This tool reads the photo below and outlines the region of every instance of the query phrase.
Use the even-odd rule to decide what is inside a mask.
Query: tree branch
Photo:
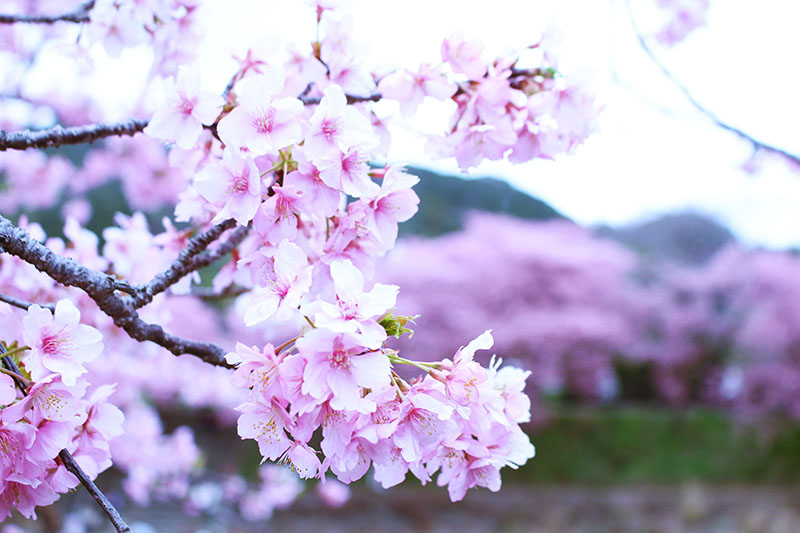
[[[88,491],[108,517],[116,529],[120,533],[129,533],[131,530],[113,505],[81,468],[70,453],[65,449],[60,451],[59,457],[67,470],[77,477],[80,482]],[[7,356],[2,356],[2,362],[5,367],[16,374],[21,375],[21,371],[11,357]],[[28,394],[24,384],[20,380],[13,378],[24,397]],[[0,342],[0,355],[7,353],[4,347]]]
[[[81,23],[90,21],[89,13],[94,6],[96,1],[92,0],[81,5],[73,11],[57,15],[24,15],[0,14],[0,24],[12,24],[16,23],[39,24],[52,24],[58,22],[66,22]]]
[[[130,290],[130,285],[118,281],[114,277],[88,268],[70,258],[57,255],[44,245],[34,239],[26,232],[0,215],[0,249],[25,261],[64,286],[72,286],[81,289],[94,300],[98,307],[132,338],[139,341],[150,341],[160,345],[175,355],[188,354],[194,355],[211,365],[233,368],[223,359],[227,352],[221,347],[211,343],[186,339],[168,333],[160,326],[142,321],[139,317],[132,297],[119,295],[116,291]]]
[[[345,94],[346,98],[348,104],[371,102],[378,102],[384,97],[379,93],[374,93],[367,96],[362,96],[347,94]],[[315,97],[308,97],[302,94],[297,97],[302,101],[304,105],[316,105],[321,102],[321,98]]]
[[[237,222],[233,219],[227,219],[206,231],[191,238],[170,267],[162,273],[156,275],[150,282],[133,288],[133,294],[136,309],[152,301],[154,295],[162,292],[188,274],[207,265],[196,263],[197,255],[206,250],[209,245],[216,240],[226,231],[235,227]],[[244,227],[245,232],[240,232],[242,239],[247,232]],[[225,254],[219,254],[215,259]]]
[[[634,33],[642,49],[665,76],[681,91],[692,106],[706,116],[719,127],[735,134],[751,143],[756,150],[762,150],[780,155],[792,161],[796,164],[800,164],[800,156],[796,155],[778,147],[759,141],[744,131],[721,120],[714,113],[699,102],[685,85],[663,64],[650,47],[639,29],[629,0],[624,0]]]
[[[85,143],[108,137],[126,135],[131,136],[142,131],[148,125],[148,120],[134,119],[119,123],[104,123],[64,128],[61,124],[45,130],[24,130],[16,132],[7,132],[0,130],[0,151],[11,149],[23,150],[30,148],[42,148]]]
[[[54,312],[55,308],[55,304],[35,304],[35,303],[19,299],[8,295],[0,294],[0,302],[4,302],[8,304],[21,309],[26,310],[33,305],[38,305],[51,311]]]
[[[60,125],[41,130],[23,130],[15,132],[7,132],[0,129],[0,152],[10,149],[23,150],[31,148],[44,148],[95,142],[94,141],[100,139],[115,136],[131,136],[142,131],[150,121],[142,119],[132,119],[126,122],[114,123],[102,123],[71,127],[66,128]],[[346,95],[348,104],[379,101],[382,97],[378,92],[368,96]],[[299,99],[306,105],[315,105],[320,103],[321,98],[310,98],[300,94]],[[215,133],[216,124],[205,127]]]

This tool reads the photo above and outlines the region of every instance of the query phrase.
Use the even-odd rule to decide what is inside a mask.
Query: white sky
[[[350,0],[356,40],[365,46],[367,65],[416,67],[421,61],[438,62],[441,40],[458,28],[484,41],[487,57],[531,44],[551,22],[563,32],[561,70],[587,78],[605,107],[600,117],[600,129],[576,154],[553,161],[536,161],[517,166],[502,162],[484,163],[469,175],[501,177],[521,189],[536,195],[579,222],[620,224],[693,207],[718,217],[746,242],[772,247],[800,245],[800,173],[781,162],[768,162],[756,176],[745,173],[740,167],[751,155],[751,145],[715,126],[692,107],[647,58],[634,39],[623,0],[505,0],[479,1],[405,0],[401,2]],[[671,49],[652,44],[662,61],[689,87],[697,99],[728,122],[769,143],[800,154],[800,104],[800,73],[796,67],[800,38],[795,22],[800,19],[800,1],[762,0],[757,3],[741,0],[712,0],[709,25],[693,33],[687,40]],[[314,35],[315,24],[313,10],[298,0],[221,0],[208,9],[209,26],[200,52],[201,66],[214,83],[223,85],[235,68],[229,57],[269,35],[277,35],[279,47],[292,43],[305,48]],[[403,125],[395,133],[390,159],[458,174],[455,161],[432,161],[425,155],[423,138]],[[435,104],[423,106],[417,116],[423,128],[433,132],[446,124],[447,113]],[[632,0],[641,27],[653,27],[653,0]],[[132,71],[119,71],[115,79],[120,85]],[[611,81],[612,66],[624,83]]]
[[[414,66],[421,62],[438,60],[441,40],[457,28],[484,41],[487,54],[495,54],[534,43],[551,21],[563,32],[563,69],[589,78],[605,108],[600,119],[600,130],[575,155],[563,157],[556,162],[538,161],[516,166],[504,162],[486,163],[470,172],[471,176],[496,176],[539,196],[581,223],[623,223],[665,212],[696,208],[717,216],[747,242],[775,247],[800,244],[800,173],[781,162],[767,164],[755,177],[739,168],[751,155],[751,145],[716,127],[694,109],[646,57],[634,39],[623,0],[564,0],[422,1],[386,2],[351,0],[356,40],[369,47],[368,64]],[[800,3],[783,0],[763,0],[757,4],[742,0],[712,0],[709,24],[672,49],[654,45],[659,56],[704,104],[724,120],[763,140],[799,154],[800,74],[796,67],[796,53],[800,48],[800,33],[795,30],[800,16]],[[306,42],[314,27],[311,11],[299,1],[290,8],[277,0],[264,3],[263,17],[254,15],[250,29],[239,27],[237,37],[251,40],[261,32],[277,34],[282,42]],[[424,154],[424,140],[408,129],[397,131],[390,159],[457,173],[454,161],[431,162]],[[238,17],[249,2],[233,1],[213,17],[219,36],[232,37],[218,25],[227,16]],[[633,2],[641,28],[654,23],[650,0]],[[417,114],[432,117],[424,123],[445,124],[435,103]],[[611,82],[611,64],[625,84]],[[234,45],[230,42],[214,48],[219,52]]]

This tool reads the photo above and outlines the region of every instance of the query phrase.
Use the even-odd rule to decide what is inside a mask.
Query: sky
[[[534,161],[520,165],[486,161],[465,177],[496,177],[539,197],[579,223],[620,225],[684,210],[698,210],[718,218],[746,243],[773,248],[800,246],[800,172],[781,161],[766,161],[755,175],[742,169],[752,154],[752,145],[721,129],[696,110],[648,58],[636,42],[625,0],[495,0],[491,2],[410,0],[391,2],[346,0],[354,22],[354,40],[363,46],[365,63],[382,71],[439,61],[441,40],[457,29],[484,42],[487,59],[537,42],[543,30],[552,26],[561,32],[559,71],[579,77],[594,90],[602,108],[596,133],[574,154],[551,161]],[[790,53],[800,49],[800,35],[795,26],[800,17],[800,2],[762,0],[757,3],[741,0],[712,0],[708,24],[671,49],[652,43],[656,54],[691,91],[697,99],[722,119],[763,141],[800,154],[800,140],[796,125],[800,123],[800,74]],[[305,48],[315,35],[315,15],[305,2],[279,0],[224,0],[206,7],[206,30],[198,61],[205,77],[223,86],[235,68],[230,54],[241,54],[254,43],[268,41],[277,49],[290,45]],[[394,130],[389,160],[461,175],[454,161],[433,161],[425,154],[425,133],[440,133],[451,110],[434,102],[423,105],[413,123],[400,122]],[[643,30],[653,29],[661,20],[652,0],[631,0],[634,18]],[[136,69],[118,70],[113,79],[123,88]],[[127,98],[122,88],[116,97]]]
[[[438,61],[441,40],[457,29],[484,42],[487,56],[519,49],[538,40],[542,30],[554,25],[562,33],[560,70],[581,77],[596,91],[598,103],[603,105],[598,132],[573,155],[518,165],[490,161],[469,172],[470,177],[492,176],[506,180],[519,189],[535,194],[581,224],[624,224],[668,213],[694,209],[716,216],[748,244],[779,248],[800,245],[800,172],[781,161],[767,161],[755,175],[742,170],[752,153],[752,145],[719,128],[696,110],[647,57],[637,43],[624,0],[458,1],[423,1],[385,2],[350,0],[356,41],[364,44],[368,64],[387,69],[397,66],[413,67],[424,61]],[[755,12],[754,3],[741,0],[712,0],[708,24],[671,49],[653,43],[657,55],[705,106],[718,116],[763,141],[800,154],[800,104],[800,71],[792,66],[790,52],[800,50],[800,35],[794,25],[800,17],[800,3],[777,0],[761,0]],[[260,2],[264,15],[252,17],[251,28],[241,26],[238,37],[252,38],[260,32],[276,34],[281,42],[305,42],[313,33],[313,16],[303,2]],[[401,125],[395,132],[389,159],[459,174],[454,161],[431,161],[424,151],[425,138],[414,131],[437,132],[446,122],[447,112],[433,102],[418,113],[415,127]],[[632,0],[633,13],[641,29],[653,28],[661,21],[650,0]],[[232,35],[221,28],[230,15],[234,21],[251,2],[233,0],[212,17],[219,37]],[[228,40],[220,45],[209,43],[217,54],[238,46]]]

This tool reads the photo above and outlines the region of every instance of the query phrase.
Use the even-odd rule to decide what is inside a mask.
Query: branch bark
[[[139,341],[150,341],[160,345],[175,355],[191,354],[212,365],[233,368],[224,359],[226,352],[222,347],[212,343],[187,339],[173,335],[165,331],[161,326],[147,323],[139,318],[133,297],[126,295],[119,295],[117,291],[129,292],[132,288],[129,284],[120,282],[114,277],[88,268],[70,258],[57,255],[44,245],[34,239],[26,232],[0,215],[0,249],[25,261],[64,286],[76,287],[82,290],[94,300],[98,307],[132,338]]]
[[[119,533],[130,533],[130,529],[114,506],[95,484],[86,474],[68,451],[65,449],[60,451],[59,457],[67,470],[77,477],[80,482],[87,490],[110,520]],[[21,375],[21,371],[10,356],[2,356],[2,362],[5,367],[16,374]],[[23,383],[15,379],[17,386],[25,397],[27,391]],[[0,342],[0,355],[7,353],[4,347]]]
[[[60,125],[41,130],[23,130],[15,132],[7,132],[0,129],[0,152],[10,149],[23,150],[31,148],[42,148],[89,143],[99,139],[116,136],[132,136],[143,131],[149,121],[144,119],[133,119],[118,123],[102,123],[71,127],[64,127]],[[379,101],[382,97],[378,92],[368,96],[346,95],[348,104]],[[300,95],[299,99],[306,105],[315,105],[320,103],[320,98],[310,98]],[[208,128],[214,131],[214,126],[209,126]]]
[[[0,24],[12,24],[16,23],[37,24],[53,24],[57,22],[64,22],[81,23],[90,21],[89,13],[94,6],[96,1],[92,0],[81,5],[73,11],[57,15],[30,15],[20,14],[16,15],[10,14],[0,14]]]
[[[64,128],[61,124],[44,130],[24,130],[16,132],[7,132],[0,130],[0,151],[11,149],[23,150],[30,148],[41,148],[88,143],[103,138],[126,135],[131,136],[142,131],[148,124],[147,120],[134,119],[119,123],[104,123]]]
[[[0,294],[0,302],[4,302],[15,307],[26,310],[33,305],[38,305],[41,307],[48,309],[53,312],[55,311],[55,305],[50,303],[44,304],[35,304],[35,303],[19,299],[8,295]]]
[[[248,227],[241,227],[234,231],[227,242],[210,253],[206,251],[209,245],[216,240],[226,231],[234,228],[237,222],[233,219],[227,219],[206,231],[190,239],[185,247],[179,254],[177,258],[167,270],[157,275],[148,283],[135,287],[132,293],[136,308],[141,307],[152,301],[154,295],[161,293],[187,275],[210,264],[229,252],[240,243],[248,231]]]
[[[345,95],[348,104],[371,102],[378,102],[384,97],[379,93],[374,93],[367,96],[363,96],[347,94]],[[308,97],[303,94],[297,97],[302,101],[304,105],[316,105],[321,102],[321,98],[315,97]]]

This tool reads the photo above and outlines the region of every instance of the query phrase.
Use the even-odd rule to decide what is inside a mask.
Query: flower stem
[[[19,381],[24,384],[27,389],[33,385],[31,381],[16,373],[10,370],[0,367],[0,372],[9,376]]]
[[[4,356],[13,356],[26,350],[30,350],[30,348],[26,346],[19,346],[17,347],[12,349],[5,352]]]

